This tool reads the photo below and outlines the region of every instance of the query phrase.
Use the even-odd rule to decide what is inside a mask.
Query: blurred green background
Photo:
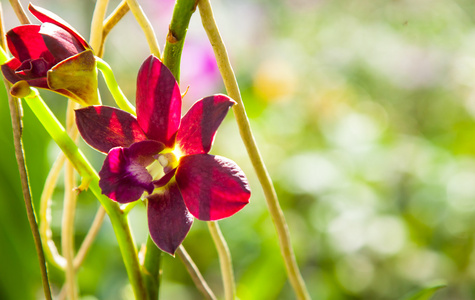
[[[234,66],[254,133],[275,184],[288,222],[297,259],[313,299],[398,299],[409,292],[439,282],[448,283],[433,299],[475,300],[475,2],[467,0],[362,0],[356,1],[330,0],[214,0],[216,18]],[[230,113],[218,133],[212,152],[234,159],[248,175],[253,193],[251,204],[234,216],[219,223],[232,252],[239,299],[294,299],[293,293],[285,274],[274,229],[261,191]],[[0,117],[0,299],[41,299],[42,292],[38,264],[21,194],[12,141],[11,124],[5,92],[1,89]],[[111,226],[106,220],[78,275],[81,294],[86,299],[132,299],[132,294]],[[190,88],[185,100],[186,108],[201,97],[224,90],[212,58],[212,52],[197,15],[192,18],[182,61],[181,89]],[[130,12],[108,37],[104,59],[111,65],[128,99],[134,99],[136,74],[141,63],[149,54],[147,44]],[[31,185],[36,207],[49,169],[59,151],[26,105],[24,111],[24,140]],[[205,223],[196,221],[184,244],[215,292],[222,296],[219,263]],[[202,299],[179,260],[165,255],[161,293],[163,299]],[[41,0],[33,3],[59,14],[88,39],[94,1]],[[164,42],[174,1],[166,0],[140,0],[155,29],[159,40]],[[89,193],[80,194],[76,223],[76,244],[80,245],[99,205]],[[130,216],[137,244],[145,242],[147,229],[144,208],[138,204]],[[60,181],[54,197],[52,209],[54,238],[59,243],[63,189]],[[63,122],[66,100],[46,91],[43,97]],[[7,1],[2,1],[6,29],[19,25]],[[65,279],[62,272],[50,266],[50,275],[54,291],[58,293]],[[98,169],[104,157],[81,143],[81,147]],[[101,79],[101,96],[105,104],[114,105]],[[109,6],[109,12],[120,2],[113,0]]]

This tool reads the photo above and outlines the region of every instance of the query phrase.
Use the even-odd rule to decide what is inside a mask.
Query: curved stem
[[[126,0],[122,0],[121,2],[111,14],[110,16],[106,18],[103,23],[102,36],[102,41],[101,46],[98,52],[97,56],[102,57],[103,57],[105,39],[114,26],[122,19],[129,10],[129,7]]]
[[[157,57],[160,57],[160,51],[158,43],[153,28],[150,23],[142,9],[136,0],[127,0],[127,3],[130,9],[137,21],[139,25],[142,29],[146,37],[151,53]]]
[[[10,3],[19,20],[23,25],[31,23],[26,14],[19,0],[10,0]]]
[[[82,177],[83,182],[81,186],[88,186],[95,196],[100,202],[108,214],[114,230],[134,294],[137,299],[147,299],[143,280],[138,259],[137,251],[127,218],[120,209],[118,204],[114,202],[102,194],[98,184],[99,178],[95,171],[74,142],[68,135],[62,126],[52,113],[38,94],[37,90],[32,88],[32,92],[29,96],[25,97],[26,102],[33,112],[56,143],[62,150],[75,167],[78,172]]]
[[[233,271],[232,264],[231,255],[228,247],[217,222],[207,222],[208,226],[210,232],[216,247],[218,253],[220,264],[224,287],[225,297],[226,300],[230,300],[234,299],[235,293],[235,288]]]
[[[217,27],[213,14],[209,0],[200,0],[198,5],[203,25],[213,48],[216,58],[228,95],[236,101],[237,105],[233,106],[233,110],[239,129],[242,139],[261,185],[264,192],[269,211],[275,226],[279,239],[280,247],[290,281],[298,299],[310,299],[307,289],[299,270],[291,244],[289,231],[272,182],[259,151],[251,130],[239,89],[235,76],[228,57],[227,52]]]
[[[0,2],[0,46],[2,49],[6,49],[7,48],[6,35],[4,24],[4,20],[3,16],[4,16],[3,12],[3,8]]]
[[[103,27],[103,23],[105,16],[109,0],[97,0],[96,3],[91,24],[90,42],[89,43],[93,50],[99,52],[103,41],[102,37]]]
[[[76,208],[77,193],[74,189],[76,188],[74,169],[73,165],[69,161],[65,163],[64,200],[61,233],[62,254],[66,261],[65,273],[69,299],[73,300],[78,298],[78,289],[76,284],[74,264],[74,224]],[[66,124],[68,132],[72,132],[73,140],[76,140],[77,132],[74,121],[74,108],[79,105],[72,101],[68,101]]]
[[[174,9],[172,19],[170,24],[163,55],[163,63],[169,68],[179,83],[180,73],[180,64],[182,51],[189,23],[192,15],[196,9],[196,0],[177,0]]]
[[[97,67],[102,73],[109,89],[116,103],[121,109],[126,111],[134,115],[136,115],[135,108],[128,100],[121,90],[109,65],[103,60],[97,57],[96,56],[96,61]]]
[[[77,271],[81,265],[84,260],[86,255],[99,231],[103,222],[106,212],[103,206],[100,206],[96,214],[92,224],[78,251],[74,259],[73,265],[75,270]]]
[[[51,219],[51,215],[50,200],[54,191],[61,170],[66,159],[65,155],[61,152],[52,166],[45,182],[41,196],[40,203],[39,221],[40,234],[43,242],[45,254],[49,261],[59,268],[64,269],[66,265],[65,259],[60,255],[52,238],[52,231],[50,227]]]
[[[215,300],[217,299],[213,292],[209,286],[200,272],[198,268],[189,255],[182,244],[177,249],[176,253],[182,261],[191,277],[193,281],[197,287],[206,299],[211,300]]]

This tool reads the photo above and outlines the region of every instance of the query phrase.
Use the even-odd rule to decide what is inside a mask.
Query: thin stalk
[[[100,202],[108,214],[114,230],[134,294],[137,299],[147,299],[143,280],[138,259],[137,251],[127,218],[120,209],[119,205],[102,194],[98,184],[99,178],[95,171],[74,142],[68,135],[62,126],[49,109],[39,95],[36,89],[32,89],[32,93],[25,98],[26,102],[53,139],[73,164],[78,172],[82,176],[83,180],[80,188],[89,188]]]
[[[131,104],[123,93],[119,86],[111,69],[109,65],[104,61],[96,56],[96,63],[97,67],[103,75],[109,90],[111,93],[116,103],[121,109],[126,111],[134,115],[136,114],[135,107]]]
[[[21,24],[26,25],[24,24],[29,24],[31,23],[19,1],[20,0],[10,0],[10,3]]]
[[[52,231],[50,227],[51,219],[50,202],[59,175],[66,158],[64,154],[61,152],[52,167],[45,182],[40,202],[40,233],[44,246],[45,254],[49,261],[59,268],[64,270],[66,267],[66,262],[64,257],[59,254],[56,246],[52,238]],[[76,272],[84,260],[87,253],[101,226],[105,216],[105,210],[101,205],[98,210],[91,226],[76,255],[74,258],[74,268]]]
[[[65,275],[66,279],[68,297],[70,300],[74,300],[78,298],[78,289],[76,283],[74,263],[74,224],[76,208],[77,195],[77,191],[74,190],[76,186],[75,181],[74,167],[68,160],[65,164],[64,199],[61,233],[62,254],[66,261]],[[74,108],[77,107],[76,103],[72,101],[68,101],[66,124],[68,132],[73,132],[73,135],[77,135],[77,129],[74,122]]]
[[[237,81],[231,65],[229,59],[225,46],[221,37],[215,21],[209,0],[200,0],[198,5],[203,25],[213,48],[220,72],[224,82],[228,95],[236,101],[237,105],[233,106],[233,111],[239,128],[240,134],[265,195],[267,205],[278,235],[280,248],[284,261],[289,279],[298,299],[310,299],[308,292],[296,262],[295,255],[291,245],[290,234],[271,179],[267,171],[261,155],[259,151],[251,130],[250,125],[240,93]]]
[[[224,288],[225,296],[225,300],[231,300],[235,298],[235,287],[231,256],[229,249],[224,238],[217,222],[207,222],[208,226],[210,232],[218,252]]]
[[[7,48],[6,35],[5,29],[3,21],[3,8],[1,2],[0,4],[0,46],[2,49],[6,49]]]
[[[44,294],[46,299],[52,299],[51,289],[49,284],[47,268],[41,240],[35,214],[30,188],[27,168],[25,162],[24,151],[22,137],[22,123],[21,119],[22,113],[21,101],[17,98],[15,98],[8,94],[10,113],[11,113],[13,133],[14,141],[15,153],[20,175],[22,191],[28,219],[33,236],[36,250],[39,262],[43,285]],[[8,91],[9,85],[5,80],[5,85]]]
[[[161,272],[160,268],[161,264],[162,251],[157,247],[149,235],[147,239],[146,245],[146,249],[143,266],[143,269],[145,284],[146,285],[149,299],[159,299],[159,292]]]
[[[61,170],[66,159],[65,155],[61,151],[50,170],[46,180],[44,186],[40,201],[40,210],[39,214],[40,222],[40,234],[43,242],[45,254],[50,263],[61,269],[64,269],[66,265],[65,259],[59,253],[52,237],[52,231],[50,227],[51,219],[51,215],[50,200],[54,191]]]
[[[169,68],[179,83],[180,73],[180,64],[182,51],[188,27],[192,15],[196,9],[196,3],[199,1],[193,0],[177,0],[174,9],[172,18],[166,40],[163,57],[163,63]]]
[[[96,214],[92,224],[76,255],[74,259],[74,269],[77,271],[82,264],[93,242],[99,231],[103,222],[106,212],[103,206],[100,206]]]
[[[194,262],[185,249],[183,245],[180,245],[177,250],[176,253],[182,261],[187,270],[196,286],[206,299],[211,300],[215,300],[217,299],[213,292],[207,283]]]
[[[97,56],[102,57],[103,57],[104,47],[105,41],[107,36],[112,29],[125,15],[129,10],[130,10],[126,0],[122,0],[121,2],[111,14],[110,16],[105,19],[103,23],[102,36],[102,41],[101,46],[98,52]]]
[[[109,0],[97,0],[94,11],[91,26],[90,41],[89,43],[93,50],[99,53],[102,43],[103,23],[105,16]]]
[[[160,49],[152,26],[142,9],[136,0],[127,0],[128,5],[130,9],[138,23],[144,33],[149,46],[150,52],[157,57],[160,57]]]

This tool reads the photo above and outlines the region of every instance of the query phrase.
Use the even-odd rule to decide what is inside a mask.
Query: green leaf
[[[442,284],[438,284],[429,286],[416,291],[412,292],[405,296],[400,299],[401,300],[428,300],[440,289],[446,286],[446,284]]]

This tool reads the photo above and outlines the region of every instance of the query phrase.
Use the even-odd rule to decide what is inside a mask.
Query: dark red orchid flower
[[[97,73],[94,55],[86,41],[67,23],[59,17],[49,11],[29,4],[29,11],[43,23],[39,25],[24,25],[13,28],[6,35],[9,49],[14,58],[1,66],[2,73],[7,80],[13,84],[24,80],[31,86],[51,90],[63,95],[84,105],[100,104],[97,93]]]
[[[239,211],[249,202],[250,190],[246,177],[240,168],[232,161],[226,158],[209,154],[217,129],[226,115],[229,109],[235,102],[225,95],[210,96],[197,101],[181,119],[181,95],[177,82],[167,67],[157,57],[149,56],[142,65],[138,73],[136,102],[137,108],[137,117],[119,109],[105,106],[92,106],[76,110],[76,119],[79,131],[86,142],[94,148],[108,154],[101,170],[99,183],[103,194],[120,203],[128,203],[139,199],[146,191],[148,202],[147,211],[150,234],[157,246],[164,251],[173,254],[185,237],[191,227],[194,217],[208,222],[228,217]]]

